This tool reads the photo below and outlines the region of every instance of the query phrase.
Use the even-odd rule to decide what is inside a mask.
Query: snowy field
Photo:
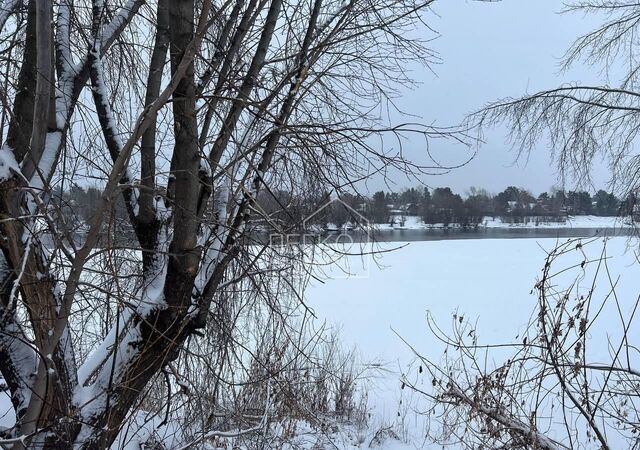
[[[372,266],[368,277],[332,279],[322,283],[317,282],[307,290],[307,301],[315,310],[319,318],[339,327],[345,344],[357,347],[364,361],[379,363],[384,370],[369,372],[372,376],[368,382],[370,403],[374,417],[372,428],[399,424],[412,444],[408,449],[423,445],[424,421],[410,410],[420,406],[422,398],[410,398],[407,390],[400,390],[400,376],[416,369],[415,355],[403,339],[423,355],[434,361],[438,361],[445,347],[428,331],[426,319],[428,312],[444,331],[450,331],[454,313],[474,322],[482,344],[512,342],[521,334],[535,307],[536,297],[531,292],[543,266],[546,251],[553,249],[558,242],[554,239],[516,239],[492,240],[481,240],[416,242],[399,245],[400,249],[382,255],[378,266]],[[614,279],[619,276],[618,295],[629,309],[640,290],[639,266],[634,262],[637,255],[627,238],[607,239],[608,264]],[[588,257],[598,258],[603,247],[601,239],[585,246]],[[404,444],[389,442],[387,450],[405,449]],[[607,348],[604,344],[600,350],[606,358]],[[602,320],[608,320],[605,312]]]

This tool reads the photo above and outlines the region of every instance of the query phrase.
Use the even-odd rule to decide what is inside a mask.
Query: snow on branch
[[[103,341],[78,370],[78,385],[75,390],[73,399],[79,410],[84,423],[89,423],[90,419],[103,414],[108,405],[108,400],[110,393],[110,386],[116,385],[121,382],[126,369],[139,353],[138,347],[141,337],[141,325],[149,316],[153,312],[164,305],[164,286],[166,271],[166,257],[162,262],[158,264],[159,271],[150,276],[142,289],[139,301],[134,312],[128,308],[121,313]],[[76,442],[83,442],[93,431],[92,426],[83,425]]]
[[[97,353],[89,360],[93,363],[99,363],[93,383],[85,386],[80,384],[76,387],[73,397],[73,401],[78,408],[83,425],[76,442],[85,442],[87,438],[94,430],[88,423],[94,418],[103,414],[108,406],[108,400],[111,393],[110,386],[114,386],[120,383],[128,365],[139,352],[135,346],[141,340],[140,327],[135,324],[128,325],[118,320],[115,326],[121,329],[120,333],[109,333],[109,336],[119,336],[116,343],[104,341]],[[89,372],[84,365],[79,371],[85,378]],[[129,313],[124,313],[121,317],[126,317]]]
[[[206,285],[214,273],[217,266],[220,261],[220,257],[229,231],[227,224],[228,215],[227,211],[231,193],[230,184],[231,177],[226,177],[226,179],[217,190],[214,209],[217,224],[213,227],[206,228],[199,240],[199,244],[206,248],[201,263],[199,271],[194,283],[194,295],[197,297],[202,293]]]
[[[37,366],[37,359],[36,354],[24,332],[16,320],[15,311],[11,309],[11,302],[14,292],[10,297],[10,304],[6,307],[0,303],[0,318],[2,325],[0,329],[0,359],[2,363],[0,371],[11,388],[13,404],[17,411],[24,409],[29,403],[31,395],[31,386],[32,374]],[[9,272],[9,268],[3,255],[0,252],[0,277],[5,278]]]
[[[129,309],[125,309],[119,316],[115,323],[110,329],[100,344],[89,356],[79,368],[77,372],[78,376],[78,390],[83,390],[85,386],[90,384],[90,382],[105,363],[113,351],[115,342],[119,339],[120,332],[128,327],[131,321],[132,315]],[[81,398],[77,401],[82,404]]]
[[[26,409],[31,399],[31,383],[33,379],[32,375],[35,371],[37,366],[37,359],[35,351],[29,342],[24,332],[16,321],[14,315],[0,308],[3,318],[3,324],[0,330],[0,354],[2,361],[2,373],[6,381],[10,383],[12,394],[12,400],[17,411]]]
[[[8,449],[12,448],[17,444],[21,444],[23,448],[27,448],[27,440],[29,436],[23,435],[13,438],[4,439],[0,439],[0,446],[1,446]]]
[[[168,261],[169,240],[165,233],[159,233],[158,238],[158,249],[155,256],[153,265],[149,269],[147,274],[145,274],[145,279],[139,301],[136,310],[138,316],[144,319],[149,316],[152,312],[167,306],[164,296],[165,284],[167,271]]]
[[[52,132],[47,133],[45,141],[44,150],[38,164],[38,168],[34,173],[30,181],[30,187],[34,188],[37,192],[43,190],[48,181],[51,177],[55,169],[55,164],[60,147],[61,149],[63,133],[60,129]]]
[[[126,359],[123,355],[130,354],[128,344],[123,346],[123,342],[128,343],[135,342],[139,333],[136,323],[145,321],[151,313],[167,305],[164,300],[164,287],[167,269],[167,260],[169,240],[165,237],[159,241],[159,250],[153,266],[146,275],[138,296],[138,301],[130,305],[119,314],[118,318],[100,344],[78,369],[78,390],[85,393],[78,396],[77,400],[80,405],[87,403],[86,387],[90,387],[89,391],[95,391],[95,386],[100,384],[100,377],[105,377],[104,372],[108,373],[108,378],[115,374],[114,357],[119,366],[126,364]]]
[[[11,178],[13,173],[21,174],[20,167],[16,160],[12,149],[5,145],[0,150],[0,182],[5,181]]]
[[[95,74],[92,78],[92,89],[94,94],[99,102],[99,106],[104,109],[103,114],[105,118],[106,126],[105,132],[109,134],[117,150],[121,150],[123,144],[117,132],[117,128],[115,122],[111,109],[107,92],[106,84],[104,80],[103,70],[101,61],[99,57],[99,49],[95,47],[91,51],[91,58],[92,68]]]
[[[160,248],[154,265],[146,275],[138,297],[138,301],[123,310],[103,340],[82,365],[78,368],[78,385],[74,394],[74,401],[81,411],[81,416],[87,420],[102,413],[107,405],[108,388],[110,384],[118,382],[125,368],[134,358],[139,353],[135,344],[140,340],[140,324],[146,321],[151,314],[166,305],[164,298],[164,289],[167,267],[167,253],[169,239],[164,238],[159,244]],[[91,433],[88,428],[85,433]]]
[[[145,2],[145,0],[130,0],[120,8],[113,18],[110,23],[104,26],[100,33],[101,38],[99,44],[102,51],[106,51],[108,48],[130,22],[133,18],[139,9]]]
[[[107,145],[112,158],[115,162],[122,149],[123,143],[118,132],[117,128],[110,105],[106,85],[104,78],[102,62],[99,56],[100,50],[96,45],[91,51],[90,57],[92,74],[91,78],[92,84],[92,89],[101,124]],[[132,179],[127,166],[120,181],[123,184],[130,183]],[[130,201],[134,201],[137,197],[132,195]]]
[[[76,70],[73,65],[73,60],[71,52],[70,40],[71,32],[71,14],[69,0],[62,0],[58,7],[58,13],[56,22],[57,26],[57,30],[55,38],[58,55],[58,61],[62,68],[63,72],[63,76],[75,75]]]
[[[90,62],[87,56],[80,64],[74,66],[70,48],[70,7],[68,0],[64,0],[60,5],[58,12],[58,29],[56,35],[56,43],[61,56],[61,61],[63,69],[56,91],[55,113],[56,117],[56,129],[47,133],[44,151],[37,168],[30,181],[30,185],[37,190],[42,190],[55,171],[55,163],[62,145],[69,119],[72,113],[72,106],[80,92],[75,88],[79,82],[83,85],[87,80],[81,77],[82,69]],[[133,18],[145,0],[130,0],[120,8],[112,20],[101,33],[100,51],[105,52]]]
[[[110,104],[101,57],[102,30],[101,23],[103,12],[103,2],[94,2],[94,26],[97,30],[93,47],[89,52],[90,74],[93,97],[103,135],[112,160],[116,162],[123,149],[123,144]],[[136,187],[131,186],[133,178],[130,173],[127,160],[119,183],[124,185],[123,196],[131,221],[135,224],[139,211],[139,193]]]

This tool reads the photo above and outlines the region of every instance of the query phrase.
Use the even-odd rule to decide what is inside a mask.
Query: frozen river
[[[379,246],[399,249],[382,254],[366,273],[354,278],[340,276],[312,283],[306,294],[306,303],[313,308],[319,319],[339,329],[345,346],[357,348],[363,362],[374,362],[382,368],[367,380],[370,404],[380,425],[394,423],[401,420],[409,433],[419,437],[423,432],[421,419],[410,416],[408,410],[419,407],[424,399],[408,398],[408,393],[400,389],[400,375],[415,372],[415,355],[408,344],[432,361],[439,361],[445,346],[428,330],[427,321],[428,314],[444,331],[451,331],[454,314],[463,316],[475,324],[481,344],[513,342],[522,333],[533,314],[537,299],[533,288],[545,262],[546,252],[554,248],[559,241],[564,243],[568,231],[571,235],[592,236],[595,231],[557,230],[501,230],[479,231],[475,240],[468,240],[470,233],[452,233],[435,240],[421,230],[410,230],[405,234],[424,242],[384,244]],[[616,280],[621,309],[625,314],[630,311],[640,290],[636,246],[626,237],[607,239],[608,264],[612,277]],[[596,259],[601,255],[603,239],[596,239],[584,248],[589,259]],[[614,334],[619,327],[615,310],[603,312],[601,320],[608,321],[611,312],[614,326],[601,329]],[[558,279],[559,285],[570,282],[575,270]],[[607,286],[603,283],[594,295],[604,298]],[[539,239],[488,239],[505,235],[509,237],[530,237]],[[568,258],[575,258],[579,265],[582,255],[578,250]],[[401,233],[393,231],[394,241]]]

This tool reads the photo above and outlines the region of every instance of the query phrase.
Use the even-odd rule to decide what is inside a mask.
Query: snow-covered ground
[[[480,225],[488,228],[508,228],[512,227],[531,228],[622,228],[628,228],[633,226],[628,218],[610,217],[605,217],[586,215],[588,216],[569,216],[565,223],[559,223],[530,220],[526,223],[505,223],[499,218],[494,219],[490,217],[486,217]]]
[[[480,222],[479,227],[484,228],[525,228],[529,229],[542,228],[554,229],[573,228],[595,228],[600,229],[629,228],[633,226],[628,218],[589,216],[569,216],[567,220],[563,222],[549,222],[531,217],[527,218],[526,223],[510,223],[504,222],[499,218],[486,217]],[[395,229],[418,230],[433,228],[442,228],[444,224],[425,224],[419,216],[393,216],[394,224],[378,224],[374,226],[379,230],[384,231],[395,230]],[[453,224],[449,227],[456,227],[458,224]]]
[[[450,331],[454,313],[475,322],[481,343],[510,343],[522,332],[534,309],[536,298],[531,292],[544,264],[545,250],[551,250],[559,242],[554,239],[531,239],[497,240],[481,240],[414,242],[407,244],[391,244],[402,248],[382,255],[377,265],[370,266],[369,277],[331,279],[323,283],[316,283],[307,290],[306,303],[314,308],[319,318],[340,327],[345,345],[357,346],[363,359],[379,363],[383,370],[368,373],[373,377],[368,381],[370,403],[374,416],[372,428],[400,423],[406,438],[422,446],[424,434],[423,421],[410,411],[424,401],[400,389],[400,378],[409,368],[415,356],[407,343],[433,361],[438,361],[444,348],[427,329],[426,317],[428,312],[445,331]],[[636,255],[627,238],[612,238],[607,241],[609,264],[614,280],[619,274],[618,295],[624,301],[634,302],[640,288],[639,266],[634,263]],[[584,247],[588,255],[597,258],[602,250],[601,239]],[[405,447],[391,442],[385,449],[394,450]],[[607,348],[603,343],[602,353],[606,358]]]
[[[557,239],[477,239],[382,244],[385,250],[397,249],[383,253],[372,263],[362,264],[359,256],[350,257],[352,267],[366,267],[367,271],[358,271],[358,277],[345,278],[343,272],[335,272],[339,277],[321,282],[315,280],[306,292],[305,302],[313,308],[319,319],[340,328],[344,345],[356,347],[362,360],[371,363],[364,372],[371,411],[370,430],[349,432],[335,437],[339,450],[367,449],[376,430],[392,425],[401,430],[403,442],[391,439],[381,446],[386,450],[404,450],[410,448],[436,448],[424,443],[424,419],[412,411],[425,400],[401,388],[400,376],[415,369],[415,356],[408,343],[429,359],[438,361],[444,347],[427,329],[426,318],[428,313],[448,332],[454,315],[461,315],[475,323],[481,343],[500,343],[513,341],[530,319],[536,300],[531,291],[542,269],[547,250],[554,249]],[[611,238],[606,241],[612,278],[620,277],[617,288],[622,301],[634,301],[640,289],[639,267],[635,262],[637,257],[633,243],[626,238]],[[0,393],[0,427],[10,425],[6,411],[9,407],[8,398]],[[598,257],[602,249],[601,239],[586,246],[585,251],[592,257]]]

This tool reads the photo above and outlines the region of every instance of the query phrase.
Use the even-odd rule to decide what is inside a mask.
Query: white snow
[[[139,450],[146,447],[144,445],[151,437],[163,442],[166,448],[173,449],[178,447],[182,441],[182,435],[177,425],[172,423],[162,424],[163,417],[155,415],[147,415],[141,412],[137,412],[129,421],[119,434],[111,447],[112,450]]]
[[[73,56],[70,47],[70,32],[71,14],[69,0],[62,0],[58,7],[58,13],[56,23],[58,30],[56,34],[56,46],[61,55],[60,62],[62,66],[64,74],[69,75],[73,70]]]
[[[445,346],[428,331],[426,318],[429,313],[445,332],[450,332],[454,313],[473,322],[477,321],[476,329],[482,343],[511,343],[524,329],[536,305],[536,298],[531,292],[544,264],[545,250],[553,249],[558,241],[554,239],[480,240],[454,240],[384,244],[385,249],[395,247],[400,249],[382,255],[377,264],[370,264],[368,277],[345,278],[341,271],[338,278],[311,285],[306,294],[305,303],[313,308],[320,319],[339,327],[345,346],[355,345],[360,351],[362,358],[380,365],[379,374],[368,381],[370,405],[380,426],[394,424],[406,430],[416,442],[421,443],[424,436],[423,422],[410,411],[425,401],[400,389],[401,375],[415,377],[415,355],[407,344],[432,361],[440,361]],[[606,242],[613,279],[620,275],[617,288],[619,298],[634,303],[638,290],[636,255],[628,246],[628,238],[612,238]],[[613,309],[599,318],[615,325],[601,332],[600,340],[594,331],[594,357],[608,358],[607,338],[615,338],[619,326]],[[597,257],[602,247],[595,241],[587,251],[591,257]]]
[[[21,173],[20,168],[15,158],[12,150],[9,147],[5,146],[0,149],[0,181],[8,180],[13,176],[12,171],[16,173]]]
[[[99,49],[94,47],[91,52],[94,58],[94,68],[96,72],[96,78],[94,86],[92,88],[99,98],[105,110],[105,117],[107,122],[107,126],[115,141],[118,149],[121,149],[123,145],[117,130],[117,128],[111,109],[106,84],[104,80],[102,64],[100,58]]]
[[[73,68],[70,64],[68,67],[69,72],[64,73],[59,82],[59,88],[56,89],[56,125],[58,130],[62,130],[65,128],[69,115],[70,105],[73,95],[73,91],[77,67]]]
[[[110,23],[106,24],[100,31],[101,41],[100,43],[101,47],[109,40],[111,39],[114,34],[120,27],[124,25],[128,18],[131,12],[134,8],[136,4],[140,0],[130,0],[122,6],[114,16]]]
[[[389,223],[385,224],[379,224],[375,225],[376,229],[380,230],[403,229],[423,229],[428,228],[428,225],[425,225],[421,218],[417,216],[399,216],[395,215],[392,217],[394,222],[393,226]],[[401,224],[404,220],[404,225]]]
[[[111,380],[115,383],[119,381],[122,374],[127,364],[137,351],[132,344],[136,342],[140,339],[140,332],[139,327],[134,326],[130,326],[123,329],[121,337],[116,344],[112,346],[111,352],[98,372],[95,382],[87,386],[78,385],[74,393],[73,401],[79,408],[80,418],[88,419],[98,414],[102,413],[107,404],[107,397]],[[75,442],[85,442],[92,432],[92,428],[84,422]]]
[[[30,181],[30,186],[38,190],[44,189],[46,179],[50,177],[52,173],[55,169],[54,164],[62,142],[62,132],[57,131],[47,133],[43,153],[39,162],[39,170],[34,173]]]
[[[17,395],[21,407],[26,407],[30,401],[31,395],[31,385],[32,379],[30,375],[37,370],[37,358],[36,354],[30,345],[25,342],[24,335],[18,324],[9,317],[5,328],[5,332],[0,335],[0,345],[10,350],[14,358],[13,362],[20,373],[22,387]],[[0,397],[0,428],[4,422],[12,425],[15,419],[9,397],[7,397],[8,403],[3,405],[3,401]],[[0,384],[4,381],[0,376]]]
[[[478,226],[481,228],[513,228],[532,229],[541,228],[554,229],[577,228],[596,228],[600,229],[631,228],[634,224],[630,222],[629,218],[613,217],[605,217],[587,215],[583,216],[569,216],[566,221],[558,222],[549,222],[533,217],[525,218],[527,222],[517,223],[513,223],[503,222],[500,218],[484,217]],[[394,223],[376,224],[375,228],[381,231],[395,230],[397,229],[418,230],[434,228],[442,228],[444,224],[425,224],[419,216],[403,215],[391,215]],[[455,228],[460,226],[452,223],[449,227]],[[404,225],[401,224],[404,219]]]
[[[129,309],[125,309],[120,319],[118,326],[113,326],[98,347],[94,349],[86,360],[77,370],[79,387],[85,385],[89,380],[96,373],[107,358],[117,338],[119,332],[128,325],[131,319],[131,313]],[[78,399],[77,403],[82,404],[84,403],[83,399]]]
[[[444,346],[427,330],[426,319],[428,313],[448,332],[454,313],[476,323],[476,329],[482,343],[512,342],[530,320],[537,298],[530,292],[544,264],[545,250],[551,250],[559,242],[554,239],[477,239],[384,244],[384,250],[399,249],[384,254],[372,264],[368,264],[368,275],[355,278],[336,277],[322,283],[316,282],[307,290],[305,302],[315,310],[318,318],[341,328],[341,335],[345,346],[357,345],[363,360],[376,363],[378,368],[367,382],[372,416],[369,430],[350,432],[342,435],[339,450],[366,449],[373,434],[382,426],[395,425],[405,431],[403,437],[414,442],[410,445],[390,439],[380,447],[386,450],[398,450],[422,445],[424,434],[423,421],[411,411],[423,401],[400,389],[400,379],[403,374],[415,376],[411,364],[415,359],[413,352],[403,339],[426,357],[438,362]],[[638,285],[636,255],[627,238],[611,238],[606,241],[610,269],[614,278],[620,276],[617,287],[620,300],[634,302]],[[10,404],[6,395],[0,395],[0,426],[6,426]],[[127,342],[119,343],[117,368],[126,360]],[[590,256],[599,256],[601,240],[584,247]],[[76,400],[80,405],[94,393],[80,388]],[[608,354],[603,335],[602,348],[594,350],[605,358]],[[81,383],[87,379],[88,372],[84,366],[81,371]],[[90,414],[93,405],[87,404],[82,411]],[[98,360],[105,358],[104,349],[102,355],[93,355],[91,359]],[[352,256],[351,264],[358,265],[360,257]],[[617,331],[609,328],[608,337],[614,337]],[[607,311],[602,312],[602,320],[607,320]],[[598,334],[594,332],[593,339],[598,342]],[[328,275],[344,275],[337,272]]]
[[[633,226],[628,218],[612,217],[605,217],[586,215],[584,216],[569,216],[565,223],[547,222],[541,221],[536,223],[536,220],[531,220],[527,223],[505,223],[498,219],[494,219],[486,216],[481,225],[488,228],[579,228],[628,228]]]

